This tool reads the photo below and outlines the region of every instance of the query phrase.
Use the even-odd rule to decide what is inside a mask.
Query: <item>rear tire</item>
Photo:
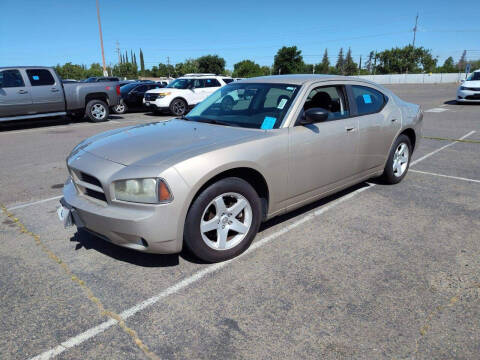
[[[115,106],[112,109],[115,114],[124,114],[128,111],[128,107],[123,101],[122,103]]]
[[[402,134],[395,141],[390,152],[382,177],[383,181],[388,184],[394,184],[398,183],[403,180],[407,173],[409,168],[411,157],[412,152],[412,148],[410,140],[407,136]]]
[[[94,99],[95,100],[90,100],[87,104],[85,113],[88,118],[91,122],[103,122],[107,120],[109,115],[109,108],[107,104],[103,101],[102,100]]]
[[[242,179],[234,177],[230,177],[218,181],[207,187],[193,202],[188,212],[184,227],[184,241],[187,248],[198,258],[207,262],[221,262],[237,256],[247,250],[257,233],[261,223],[262,215],[261,201],[256,191],[249,183]]]

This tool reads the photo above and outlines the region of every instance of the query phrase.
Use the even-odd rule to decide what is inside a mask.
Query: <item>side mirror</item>
[[[304,115],[300,122],[301,125],[305,125],[312,124],[324,121],[328,119],[328,113],[325,109],[321,108],[310,108],[304,112]]]

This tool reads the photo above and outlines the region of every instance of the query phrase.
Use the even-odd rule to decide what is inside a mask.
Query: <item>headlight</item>
[[[145,179],[134,179],[115,181],[114,186],[115,198],[118,200],[132,202],[153,204],[169,202],[173,199],[172,195],[166,183],[161,179],[147,178]]]
[[[161,92],[163,93],[159,93],[158,96],[160,98],[166,97],[167,96],[171,94],[171,92]]]

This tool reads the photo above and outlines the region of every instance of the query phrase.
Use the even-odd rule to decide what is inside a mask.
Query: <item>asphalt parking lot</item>
[[[164,119],[150,114],[136,113],[112,116],[111,122],[97,124],[52,119],[40,123],[0,124],[0,202],[2,209],[0,216],[0,359],[142,359],[262,359],[295,358],[324,359],[479,359],[480,344],[480,105],[457,105],[453,103],[456,86],[452,85],[397,85],[389,87],[405,100],[421,104],[424,110],[424,137],[414,156],[409,174],[399,185],[389,186],[374,181],[362,184],[265,224],[248,252],[233,261],[212,265],[202,264],[187,255],[146,255],[117,247],[74,228],[64,229],[57,219],[56,209],[66,175],[65,158],[76,143],[89,136],[112,128]]]

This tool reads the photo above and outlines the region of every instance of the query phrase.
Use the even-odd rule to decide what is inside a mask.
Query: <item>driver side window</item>
[[[301,115],[302,116],[306,110],[313,108],[320,108],[327,112],[328,112],[328,120],[334,120],[348,117],[350,114],[346,99],[345,86],[321,86],[313,89],[309,94],[306,101],[305,101]]]

